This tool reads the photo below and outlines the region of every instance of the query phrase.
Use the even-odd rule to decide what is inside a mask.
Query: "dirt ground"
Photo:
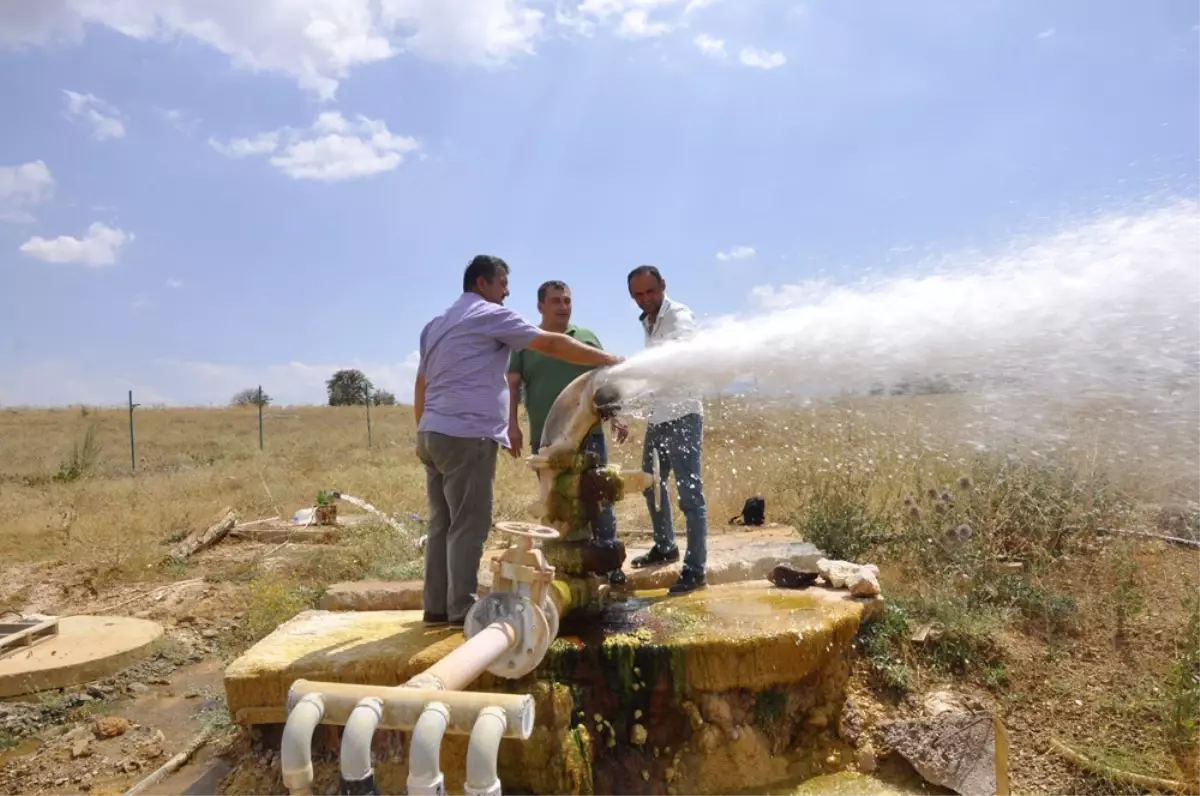
[[[0,794],[123,793],[179,752],[207,724],[218,732],[182,769],[147,791],[152,794],[217,792],[221,779],[243,762],[257,766],[224,710],[222,670],[240,647],[249,598],[247,581],[255,572],[280,572],[304,567],[327,552],[324,545],[266,544],[231,539],[196,555],[181,579],[164,587],[162,580],[104,585],[102,578],[67,564],[31,564],[8,568],[0,594],[0,602],[32,614],[110,613],[151,619],[164,624],[166,635],[146,659],[109,680],[47,694],[0,702],[0,735],[8,747],[0,751]],[[1080,772],[1050,751],[1050,738],[1085,747],[1118,733],[1122,748],[1161,748],[1149,722],[1138,723],[1136,711],[1150,709],[1158,673],[1139,670],[1139,659],[1153,651],[1168,655],[1180,617],[1174,601],[1180,586],[1196,585],[1198,554],[1156,542],[1123,540],[1104,543],[1089,560],[1081,560],[1062,586],[1080,592],[1117,559],[1135,557],[1147,584],[1171,584],[1172,588],[1150,589],[1141,618],[1116,643],[1110,618],[1087,616],[1080,633],[1050,653],[1043,644],[1016,632],[1003,637],[1011,681],[1000,697],[986,697],[1001,710],[1011,746],[1010,775],[1014,793],[1113,793],[1124,789]],[[856,709],[876,717],[898,717],[919,711],[919,696],[896,702],[881,698],[859,671],[849,692]],[[961,684],[949,680],[921,682],[920,692]]]

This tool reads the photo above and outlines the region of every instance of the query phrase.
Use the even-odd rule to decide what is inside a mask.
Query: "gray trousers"
[[[472,605],[478,586],[478,573],[484,545],[491,526],[495,469],[499,444],[493,439],[454,437],[434,432],[420,432],[417,441],[417,452],[426,469],[429,510],[428,532],[425,550],[424,609],[426,613],[446,616],[451,623],[461,621]]]

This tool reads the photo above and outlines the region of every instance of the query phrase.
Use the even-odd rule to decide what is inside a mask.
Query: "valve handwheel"
[[[513,521],[503,521],[495,523],[496,530],[513,535],[536,539],[553,540],[561,538],[561,534],[556,529],[536,523]]]

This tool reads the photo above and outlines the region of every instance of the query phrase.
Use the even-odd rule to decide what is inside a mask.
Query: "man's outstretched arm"
[[[569,335],[553,332],[539,331],[538,335],[526,346],[531,350],[573,364],[589,366],[606,367],[620,363],[624,359],[596,347],[579,342]]]

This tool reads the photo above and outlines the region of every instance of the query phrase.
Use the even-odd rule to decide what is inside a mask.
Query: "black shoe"
[[[446,614],[441,614],[428,612],[424,612],[423,619],[424,625],[427,627],[433,627],[448,625],[448,619]]]
[[[706,578],[704,574],[696,574],[692,570],[684,569],[679,579],[668,590],[670,594],[684,594],[706,586]]]
[[[625,575],[621,569],[616,569],[611,571],[607,575],[607,579],[611,585],[622,585],[626,584],[627,580]]]
[[[677,546],[668,552],[663,552],[655,544],[648,553],[636,557],[631,562],[631,566],[635,568],[641,568],[652,564],[669,563],[673,563],[678,561],[680,557]]]

